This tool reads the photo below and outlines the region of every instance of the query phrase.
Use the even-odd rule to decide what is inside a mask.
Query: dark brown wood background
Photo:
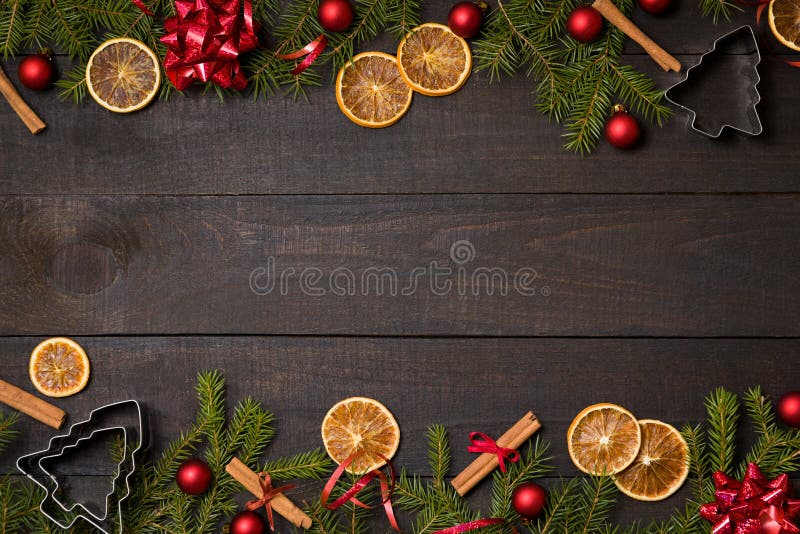
[[[77,421],[99,404],[133,396],[149,406],[157,450],[193,418],[193,382],[198,369],[222,368],[233,400],[251,393],[277,414],[280,432],[268,454],[281,455],[319,446],[319,422],[331,404],[351,394],[378,397],[397,415],[404,436],[396,462],[418,472],[426,470],[424,428],[433,423],[445,423],[455,438],[458,469],[470,460],[461,444],[472,429],[498,434],[529,408],[541,416],[560,476],[577,475],[566,454],[564,436],[569,420],[587,404],[603,401],[622,403],[640,417],[663,419],[677,425],[702,420],[704,395],[718,385],[738,391],[759,383],[771,396],[800,387],[799,340],[800,184],[796,155],[800,133],[800,73],[769,53],[760,69],[764,135],[749,140],[729,135],[715,142],[686,131],[686,116],[679,114],[662,129],[648,126],[642,148],[622,153],[601,142],[595,154],[584,158],[562,150],[561,129],[533,111],[532,82],[521,75],[494,83],[476,74],[458,94],[441,100],[416,96],[410,114],[392,128],[376,132],[354,126],[338,111],[330,83],[309,92],[310,101],[229,99],[197,94],[154,104],[131,116],[115,116],[88,102],[79,107],[58,101],[54,91],[24,95],[50,126],[42,135],[31,137],[6,105],[0,105],[0,376],[32,391],[26,372],[29,352],[44,336],[73,335],[90,353],[94,375],[85,393],[57,402]],[[295,284],[287,294],[258,295],[250,289],[250,274],[274,257],[279,268],[363,271],[371,267],[392,267],[405,281],[414,269],[434,262],[451,267],[450,246],[467,239],[476,251],[467,268],[535,269],[535,296],[475,294],[438,296],[424,286],[413,295],[306,296]],[[635,20],[688,67],[723,33],[754,18],[745,12],[734,23],[715,26],[700,16],[694,2],[679,0],[676,11],[659,19],[637,13]],[[11,472],[15,457],[45,444],[51,430],[25,419],[22,438],[0,460],[0,471]],[[681,498],[645,505],[623,497],[615,517],[623,521],[665,517]],[[663,88],[679,78],[662,72],[630,42],[624,60],[650,73]],[[427,7],[426,20],[444,20],[450,2],[435,0]],[[486,505],[486,484],[472,498],[477,506]],[[77,471],[85,476],[97,475],[88,459]],[[384,37],[373,48],[392,51],[392,41]],[[15,61],[4,64],[14,79]]]

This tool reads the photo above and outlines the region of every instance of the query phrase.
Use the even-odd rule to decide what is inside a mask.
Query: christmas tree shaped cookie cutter
[[[726,128],[748,136],[756,136],[763,132],[763,127],[756,108],[761,99],[757,86],[760,80],[757,68],[761,60],[757,39],[751,26],[744,25],[716,39],[711,50],[703,54],[697,64],[687,70],[684,79],[666,90],[665,99],[689,113],[689,129],[713,139],[720,137]],[[703,77],[703,71],[710,71]]]
[[[136,456],[147,446],[146,421],[141,404],[134,400],[126,400],[103,406],[92,411],[88,419],[72,425],[67,433],[51,438],[48,448],[22,457],[17,460],[17,468],[47,493],[38,507],[43,514],[62,529],[69,529],[80,519],[84,519],[105,534],[123,533],[123,502],[131,495],[130,478],[136,470]],[[100,513],[95,513],[82,503],[64,504],[60,480],[48,470],[47,464],[63,456],[87,441],[91,441],[108,432],[121,433],[123,440],[123,453],[112,478],[112,490],[106,495],[104,510]],[[124,413],[128,418],[123,425],[119,423],[119,413]]]

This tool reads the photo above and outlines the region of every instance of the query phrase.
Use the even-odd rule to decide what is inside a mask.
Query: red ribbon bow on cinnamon
[[[735,480],[720,471],[715,472],[713,476],[716,489],[715,502],[702,505],[700,509],[700,516],[714,524],[711,534],[799,534],[800,529],[793,521],[800,516],[800,500],[789,498],[791,487],[788,475],[783,474],[771,480],[766,479],[755,463],[750,463],[748,467],[743,481]]]
[[[265,472],[259,472],[258,475],[262,491],[262,495],[260,499],[249,500],[246,506],[248,510],[253,511],[264,505],[271,531],[275,531],[272,506],[270,501],[277,495],[295,488],[295,484],[289,484],[273,489],[270,475]]]
[[[505,460],[515,463],[519,461],[520,457],[519,452],[514,449],[499,446],[493,439],[486,434],[481,432],[471,432],[470,437],[472,445],[468,447],[468,452],[496,454],[498,458],[499,467],[502,473],[506,472]]]
[[[253,20],[251,0],[243,0],[243,17],[240,23],[240,0],[177,0],[175,6],[178,14],[165,20],[166,34],[160,40],[169,48],[163,63],[168,77],[178,90],[183,90],[196,79],[206,82],[210,81],[224,88],[244,89],[248,83],[238,60],[239,54],[254,49],[258,43]]]
[[[377,478],[380,484],[382,500],[382,504],[390,524],[394,530],[401,532],[395,517],[391,501],[396,477],[394,467],[389,459],[381,456],[386,462],[390,472],[389,478],[377,468],[366,473],[351,487],[332,503],[328,503],[332,491],[348,466],[362,454],[356,452],[340,464],[331,476],[324,488],[321,497],[322,504],[331,510],[335,510],[347,502],[351,502],[362,508],[370,509],[374,506],[367,505],[358,499],[357,495],[372,481]]]

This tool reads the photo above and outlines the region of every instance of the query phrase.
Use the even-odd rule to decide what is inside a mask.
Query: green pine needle
[[[739,410],[740,404],[736,395],[722,388],[718,389],[707,397],[705,403],[708,416],[708,428],[707,432],[709,452],[709,465],[712,470],[720,470],[731,474],[735,459],[737,427],[740,414]]]

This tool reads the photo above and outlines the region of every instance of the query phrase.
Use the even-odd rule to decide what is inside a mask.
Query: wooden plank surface
[[[800,258],[800,211],[796,196],[678,196],[472,195],[468,196],[132,197],[25,197],[0,200],[0,274],[6,283],[0,291],[0,332],[7,334],[148,334],[181,333],[363,335],[730,336],[795,336],[799,334],[796,266]]]

